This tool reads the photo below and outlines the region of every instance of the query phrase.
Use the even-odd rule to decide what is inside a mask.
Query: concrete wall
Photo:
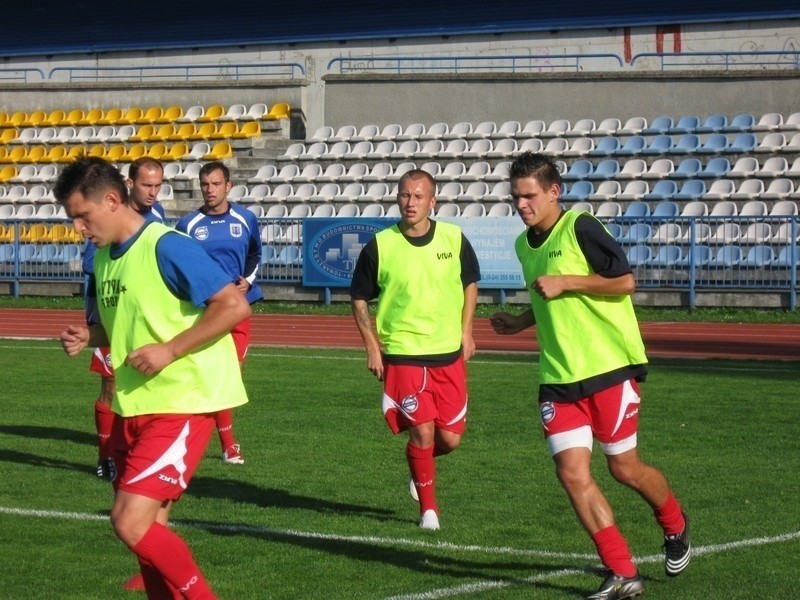
[[[400,124],[469,121],[475,123],[485,120],[501,121],[539,119],[549,122],[557,118],[576,119],[616,117],[623,120],[633,116],[644,116],[650,119],[661,114],[676,116],[687,114],[706,115],[719,112],[729,115],[746,112],[759,116],[770,111],[787,115],[800,110],[800,73],[792,72],[760,72],[713,75],[706,73],[632,74],[621,75],[597,73],[501,76],[387,76],[352,75],[325,77],[325,123],[331,126],[396,123]]]

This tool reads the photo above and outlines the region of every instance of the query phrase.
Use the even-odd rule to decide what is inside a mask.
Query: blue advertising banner
[[[377,232],[397,222],[394,218],[358,218],[353,219],[331,218],[311,218],[303,221],[303,285],[311,287],[349,287],[360,250]],[[479,287],[486,289],[525,289],[521,268],[517,260],[514,248],[515,238],[526,228],[517,216],[494,218],[446,218],[441,220],[458,224],[474,248],[480,264],[482,277]]]

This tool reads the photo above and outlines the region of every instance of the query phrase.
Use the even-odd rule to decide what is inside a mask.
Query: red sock
[[[180,537],[163,525],[154,523],[132,550],[138,557],[158,571],[167,583],[180,591],[184,598],[191,600],[215,600],[214,596],[200,569],[194,560],[187,546]]]
[[[216,413],[215,417],[217,430],[223,452],[236,443],[233,431],[233,411],[230,409],[226,409]]]
[[[110,457],[109,444],[115,413],[106,405],[96,401],[94,405],[94,412],[95,422],[98,439],[99,458],[104,459]]]
[[[637,568],[632,561],[632,558],[625,539],[615,525],[612,525],[595,533],[592,538],[597,548],[598,553],[604,566],[612,571],[616,574],[626,577],[632,577],[637,573]]]
[[[419,498],[420,508],[420,515],[427,510],[432,509],[438,513],[438,509],[435,498],[435,478],[434,447],[420,448],[409,442],[406,449],[406,454],[412,478],[415,484]]]
[[[156,569],[148,562],[139,557],[140,572],[141,571],[148,600],[181,600],[182,597],[179,591],[168,583],[163,577],[160,572]]]
[[[685,522],[680,505],[671,493],[670,493],[665,503],[660,507],[654,510],[655,518],[664,531],[665,535],[675,535],[681,533],[685,527]]]

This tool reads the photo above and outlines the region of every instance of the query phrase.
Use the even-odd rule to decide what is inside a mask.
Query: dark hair
[[[431,196],[436,196],[437,190],[435,179],[427,171],[420,169],[413,169],[404,173],[400,178],[398,182],[398,193],[399,190],[407,180],[412,180],[423,179],[427,180],[430,185],[431,191]]]
[[[163,165],[156,159],[149,157],[141,157],[130,164],[128,174],[128,178],[135,181],[140,170],[142,169],[155,170],[160,170],[163,174]]]
[[[553,161],[545,155],[531,152],[525,152],[512,162],[509,168],[509,176],[511,180],[530,177],[535,178],[543,189],[549,189],[553,184],[557,184],[560,188],[562,184],[561,174]]]
[[[82,157],[67,166],[61,171],[53,188],[53,192],[57,201],[63,205],[72,194],[78,192],[88,200],[95,200],[95,196],[108,189],[112,189],[118,193],[123,203],[127,205],[129,201],[128,189],[120,172],[114,165],[99,157]]]
[[[222,172],[226,182],[230,181],[230,172],[227,166],[219,161],[213,161],[203,165],[200,169],[198,176],[201,177],[209,175],[212,171],[218,170]]]

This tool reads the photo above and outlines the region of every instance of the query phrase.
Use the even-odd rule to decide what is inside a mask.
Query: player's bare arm
[[[477,303],[477,283],[473,283],[464,288],[464,305],[462,311],[462,355],[464,360],[467,361],[475,355],[476,348],[473,337],[473,325],[475,308]]]
[[[635,289],[635,278],[629,273],[618,277],[608,278],[598,274],[592,274],[587,276],[577,275],[544,275],[537,278],[533,285],[533,290],[545,299],[555,298],[568,291],[603,296],[631,295]]]
[[[126,363],[145,375],[152,375],[160,371],[176,359],[229,333],[233,326],[250,316],[250,306],[232,282],[207,300],[205,311],[196,323],[169,341],[164,343],[146,345],[131,352],[126,358]]]
[[[379,381],[383,380],[384,373],[383,362],[379,343],[377,337],[373,331],[367,301],[355,298],[352,302],[352,312],[367,353],[368,370],[375,375]]]
[[[494,313],[490,318],[490,323],[496,333],[503,335],[513,335],[536,324],[533,310],[529,308],[522,313],[515,315],[505,312]]]

